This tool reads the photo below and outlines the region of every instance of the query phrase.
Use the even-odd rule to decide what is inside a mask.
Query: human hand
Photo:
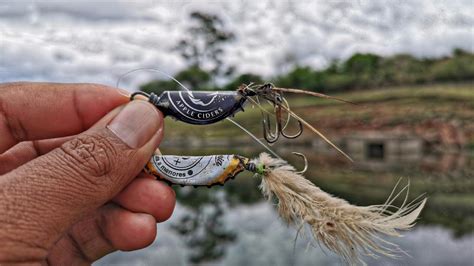
[[[135,101],[128,103],[128,98],[117,90],[100,85],[83,84],[10,83],[0,85],[0,264],[19,262],[69,265],[74,264],[88,264],[116,250],[133,250],[145,247],[152,243],[156,235],[156,222],[162,222],[171,216],[175,203],[175,192],[167,185],[140,171],[163,138],[163,115],[146,101]]]

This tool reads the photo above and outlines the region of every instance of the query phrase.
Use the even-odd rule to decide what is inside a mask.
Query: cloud
[[[226,47],[226,63],[236,65],[239,72],[249,72],[269,76],[287,70],[296,63],[317,68],[324,67],[335,59],[344,59],[357,52],[370,52],[386,55],[398,53],[409,53],[422,57],[435,57],[448,55],[455,47],[473,51],[473,32],[474,20],[471,15],[474,11],[471,1],[404,1],[304,1],[167,1],[163,0],[115,1],[18,1],[0,2],[0,81],[29,80],[40,80],[66,82],[97,82],[114,85],[120,74],[136,68],[149,67],[156,68],[172,74],[185,66],[185,62],[172,49],[186,33],[185,28],[189,25],[188,14],[193,11],[211,12],[220,15],[228,28],[236,34],[237,39]],[[140,83],[157,76],[156,73],[135,73],[127,78],[122,86],[134,90]]]
[[[153,1],[141,0],[130,1],[126,0],[76,1],[69,1],[59,0],[51,1],[45,0],[27,1],[23,0],[21,1],[13,1],[3,2],[0,9],[0,15],[9,17],[26,18],[34,16],[44,17],[61,16],[75,20],[117,20],[140,19],[151,19],[153,15],[149,8],[153,7]]]

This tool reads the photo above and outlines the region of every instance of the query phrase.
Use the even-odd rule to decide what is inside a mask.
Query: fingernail
[[[119,138],[131,148],[139,148],[149,141],[158,131],[162,122],[162,115],[150,104],[144,101],[140,101],[132,101],[125,106],[120,112],[106,127],[110,130]]]

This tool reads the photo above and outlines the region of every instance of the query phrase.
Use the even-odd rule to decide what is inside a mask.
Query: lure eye
[[[142,97],[142,99],[149,99],[150,95],[150,94],[140,91],[136,92],[135,92],[131,94],[130,99],[131,100],[133,100],[139,98],[141,95]]]

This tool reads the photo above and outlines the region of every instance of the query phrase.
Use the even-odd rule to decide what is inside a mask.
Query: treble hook
[[[308,162],[306,156],[304,154],[296,152],[292,152],[292,154],[296,155],[304,159],[304,168],[300,171],[294,173],[300,174],[304,174],[307,171],[308,167]]]
[[[262,113],[263,119],[262,119],[264,139],[270,144],[274,143],[278,140],[280,135],[288,139],[294,139],[302,135],[303,130],[303,126],[302,122],[298,120],[298,124],[299,130],[296,134],[292,135],[285,133],[285,130],[291,117],[289,117],[283,126],[282,119],[282,104],[286,104],[288,106],[285,108],[289,108],[288,103],[280,94],[276,94],[271,97],[267,95],[266,98],[269,102],[273,104],[274,112],[276,123],[275,132],[273,133],[271,132],[270,117],[268,114],[266,115]],[[261,92],[268,92],[273,88],[273,84],[266,84],[258,88]]]
[[[285,132],[288,122],[283,126],[282,119],[282,109],[280,105],[282,103],[274,103],[274,110],[276,122],[276,127],[274,133],[271,132],[270,117],[268,114],[263,114],[263,121],[262,119],[263,127],[263,132],[264,138],[269,144],[274,143],[278,140],[280,135],[288,139],[294,139],[298,137],[302,134],[303,130],[303,124],[298,120],[299,131],[293,135],[289,135]]]

